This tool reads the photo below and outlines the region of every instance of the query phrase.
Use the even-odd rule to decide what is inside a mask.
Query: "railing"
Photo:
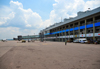
[[[93,22],[92,20],[91,22],[87,22],[86,24],[92,24]]]
[[[70,26],[70,28],[73,28],[73,26]]]
[[[78,27],[78,25],[73,26],[76,27]]]
[[[85,24],[80,24],[80,26],[82,26],[86,24],[84,23]]]
[[[96,22],[100,22],[100,19],[94,21],[96,24]]]
[[[89,33],[93,33],[93,31],[89,31],[91,32],[86,32]]]
[[[73,33],[70,33],[70,35],[73,35]]]
[[[95,33],[100,33],[100,29],[99,31],[95,31]]]
[[[78,33],[75,33],[75,35],[78,35]]]

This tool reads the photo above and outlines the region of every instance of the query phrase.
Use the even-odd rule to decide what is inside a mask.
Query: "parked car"
[[[86,38],[82,38],[84,39],[79,39],[79,42],[82,43],[87,43],[88,42]]]
[[[77,43],[87,43],[88,42],[86,38],[78,38],[80,39],[76,39],[72,42]]]
[[[6,39],[2,39],[3,42],[7,42],[7,40]]]
[[[79,42],[79,39],[76,39],[72,42],[77,43]]]
[[[25,43],[27,41],[23,40],[22,39],[22,43]]]

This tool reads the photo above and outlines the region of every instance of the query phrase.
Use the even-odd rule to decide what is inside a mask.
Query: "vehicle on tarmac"
[[[79,43],[79,39],[76,39],[72,42],[76,43]]]
[[[22,43],[25,43],[26,41],[27,40],[22,40]]]
[[[7,42],[7,40],[6,39],[2,39],[3,42]]]
[[[88,42],[86,38],[78,38],[80,39],[76,39],[72,42],[77,43],[84,43]]]
[[[78,42],[83,43],[87,43],[88,42],[86,38],[83,38],[78,40],[80,41]]]

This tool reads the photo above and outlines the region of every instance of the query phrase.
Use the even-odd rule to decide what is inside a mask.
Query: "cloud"
[[[100,7],[100,0],[88,0],[90,1],[86,1],[84,7],[84,11],[88,9],[88,8],[93,9],[99,7]]]
[[[9,39],[14,38],[18,36],[18,35],[22,35],[23,33],[24,37],[26,35],[34,35],[35,32],[35,35],[38,30],[38,29],[33,30],[33,29],[28,30],[30,29],[21,29],[17,27],[5,27],[7,28],[4,27],[2,28],[0,28],[0,39],[4,39],[2,38]]]
[[[0,32],[1,38],[5,38],[3,37],[5,36],[9,38],[14,37],[12,36],[16,36],[20,34],[21,35],[28,35],[32,34],[31,35],[35,33],[36,34],[38,34],[40,30],[45,28],[55,23],[57,23],[61,21],[61,17],[62,19],[66,18],[73,17],[77,16],[77,12],[81,11],[85,11],[89,9],[87,8],[91,8],[91,10],[95,8],[100,7],[100,0],[86,0],[88,1],[84,0],[86,1],[82,0],[55,0],[55,3],[53,5],[53,10],[51,10],[50,14],[49,18],[50,16],[50,18],[44,21],[43,21],[41,16],[36,12],[33,12],[35,11],[30,9],[32,8],[26,9],[23,8],[23,4],[17,1],[10,1],[10,6],[4,6],[0,7]],[[5,33],[9,32],[8,35],[3,35],[3,34],[7,34]],[[3,30],[5,31],[2,31]]]
[[[78,10],[82,10],[82,9],[78,7],[81,6],[82,8],[83,4],[83,1],[82,0],[76,1],[78,0],[54,0],[57,2],[54,4],[53,5],[54,10],[52,10],[50,16],[51,20],[54,20],[52,22],[56,23],[54,22],[60,22],[61,20],[61,18],[68,18],[72,16],[74,16],[72,17],[76,16]],[[72,4],[72,2],[73,2],[73,3]]]
[[[23,8],[23,7],[22,3],[18,2],[19,1],[13,2],[15,1],[10,1],[10,5],[12,9],[13,7],[15,11],[15,8]]]
[[[27,28],[29,29],[29,27],[37,28],[41,26],[38,24],[42,23],[42,21],[41,17],[38,13],[34,12],[30,9],[23,9],[23,7],[22,3],[17,2],[19,1],[13,2],[15,1],[10,1],[10,7],[6,7],[1,8],[1,11],[5,11],[1,13],[0,14],[2,14],[2,16],[0,16],[0,25],[4,27],[16,27],[24,29]],[[12,9],[9,11],[8,13],[8,9]],[[5,9],[7,8],[7,10]]]
[[[77,16],[77,12],[81,11],[85,11],[89,9],[87,8],[91,8],[91,10],[95,8],[100,7],[100,0],[86,0],[88,1],[80,0],[55,0],[55,2],[57,3],[53,4],[53,9],[50,14],[50,21],[53,23],[60,22],[62,17],[63,19],[66,18],[73,17]]]
[[[16,36],[20,34],[21,35],[28,35],[26,34],[33,35],[35,32],[35,34],[39,34],[38,33],[42,27],[40,24],[43,23],[43,22],[40,15],[38,13],[34,12],[29,8],[30,9],[23,9],[23,7],[22,3],[17,2],[19,1],[13,2],[15,1],[10,1],[10,6],[9,7],[5,6],[2,6],[0,9],[0,30],[4,30],[5,31],[0,31],[0,35],[2,35],[0,38],[5,38],[3,36],[10,38],[16,35]],[[6,32],[8,35],[5,34]],[[8,31],[10,33],[7,33]],[[16,31],[18,32],[13,32]],[[3,35],[4,33],[5,35]]]
[[[21,34],[21,31],[20,33],[19,28],[15,27],[8,27],[4,28],[0,28],[0,39],[7,38],[12,38],[17,36],[17,34]]]

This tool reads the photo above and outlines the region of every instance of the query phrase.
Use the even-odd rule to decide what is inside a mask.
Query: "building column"
[[[66,39],[66,29],[67,29],[65,24],[65,41]]]
[[[55,32],[57,32],[57,28],[55,28]],[[55,38],[55,41],[57,42],[57,38]],[[56,37],[57,34],[55,34],[55,37]]]
[[[63,31],[63,27],[62,25],[62,29]],[[62,35],[63,37],[63,33],[62,31]],[[62,37],[62,41],[63,43],[63,39]]]
[[[60,27],[59,26],[59,30],[60,32]],[[59,37],[59,42],[60,42],[60,38]],[[59,36],[60,36],[60,34],[59,32]]]
[[[73,22],[73,41],[75,38],[74,34],[75,35],[74,27],[75,29],[75,24]]]
[[[78,29],[79,33],[79,39],[80,37],[80,22],[78,22],[78,27],[79,31]]]
[[[70,24],[68,28],[69,28],[69,37],[70,35]],[[70,40],[70,37],[69,38]]]
[[[93,40],[95,40],[95,17],[93,17]]]
[[[85,38],[87,38],[86,35],[87,34],[86,23],[87,22],[85,18]]]

